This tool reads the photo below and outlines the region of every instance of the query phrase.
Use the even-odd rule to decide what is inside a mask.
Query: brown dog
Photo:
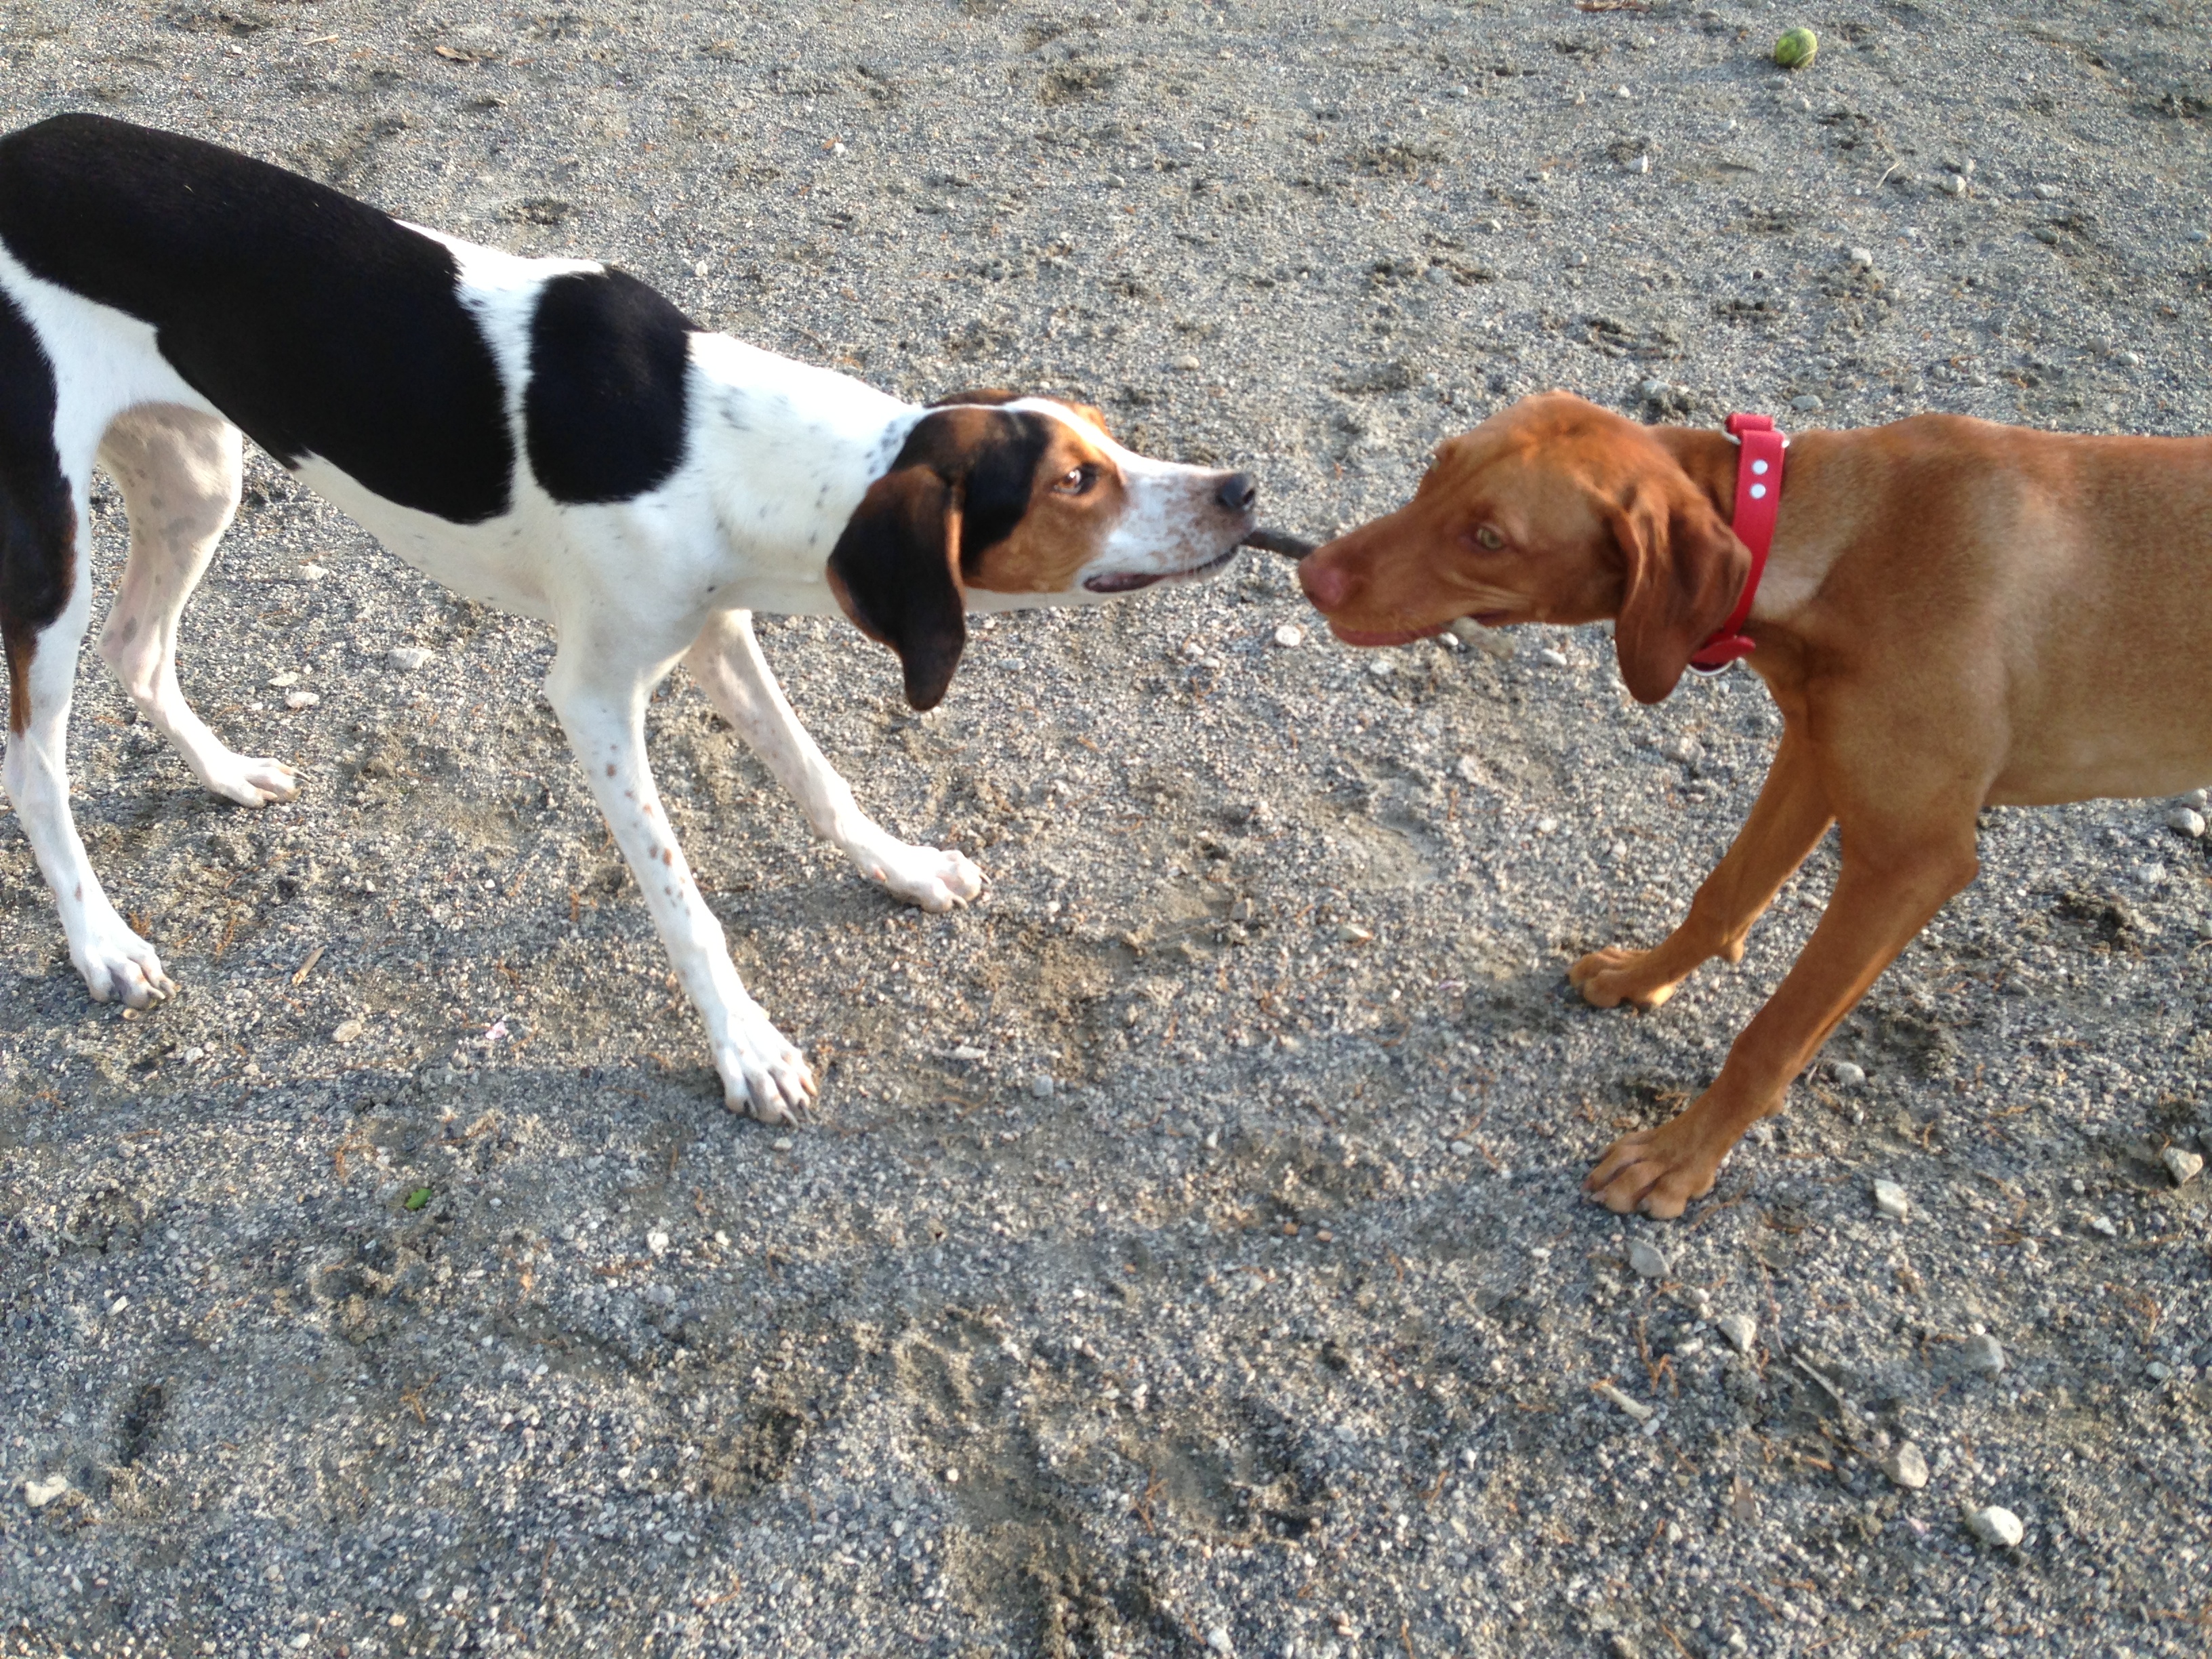
[[[1757,644],[1749,659],[1784,714],[1784,732],[1751,817],[1675,931],[1654,950],[1605,949],[1574,963],[1569,979],[1593,1005],[1655,1008],[1706,958],[1740,960],[1749,928],[1832,821],[1841,829],[1841,876],[1820,924],[1778,989],[1738,1038],[1715,1083],[1670,1122],[1617,1140],[1584,1183],[1613,1210],[1672,1218],[1711,1188],[1722,1160],[1747,1127],[1781,1109],[1788,1085],[1886,966],[1977,870],[1977,812],[1984,806],[2172,794],[2212,781],[2212,705],[2203,668],[2212,614],[2212,439],[2103,438],[2038,433],[1954,416],[1923,416],[1876,428],[1803,434],[1789,450],[1771,554],[1745,631]],[[1639,702],[1662,701],[1743,591],[1752,556],[1731,530],[1739,451],[1723,432],[1642,427],[1564,393],[1529,398],[1443,444],[1411,503],[1317,550],[1299,568],[1305,592],[1347,643],[1378,647],[1430,635],[1465,616],[1486,624],[1614,621],[1620,672]]]

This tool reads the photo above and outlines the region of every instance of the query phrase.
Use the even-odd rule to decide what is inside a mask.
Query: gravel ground
[[[144,1018],[88,1002],[21,836],[0,833],[0,1653],[1255,1655],[2164,1654],[2204,1650],[2211,1502],[2206,1185],[2167,1168],[2208,1127],[2212,866],[2160,802],[1990,814],[1984,876],[1885,976],[1777,1122],[1682,1224],[1621,1221],[1577,1200],[1588,1161],[1698,1088],[1807,934],[1835,869],[1818,853],[1732,971],[1710,969],[1649,1019],[1583,1008],[1562,981],[1577,952],[1668,927],[1749,805],[1779,721],[1744,673],[1632,707],[1597,629],[1358,656],[1327,642],[1275,560],[1104,611],[987,622],[943,710],[905,713],[890,657],[840,623],[766,621],[764,641],[813,732],[890,826],[976,854],[994,886],[963,915],[902,912],[833,860],[683,681],[653,711],[655,765],[750,986],[827,1076],[819,1124],[788,1133],[726,1115],[699,1033],[538,692],[545,631],[447,598],[258,461],[237,532],[187,623],[186,690],[233,743],[301,764],[301,799],[256,815],[211,800],[89,665],[75,732],[82,826],[119,903],[160,943],[183,996]],[[1401,501],[1432,442],[1524,391],[1559,385],[1656,419],[1768,408],[1803,426],[1942,409],[2081,429],[2208,428],[2207,36],[2189,3],[1406,4],[793,5],[89,4],[0,3],[0,125],[90,107],[228,142],[462,235],[621,261],[716,326],[915,396],[997,382],[1083,391],[1139,446],[1257,471],[1273,523],[1315,534]],[[1824,35],[1813,68],[1784,78],[1764,49],[1794,21]],[[2016,1547],[1979,1540],[1964,1515],[1996,1504],[2025,1528]],[[113,496],[100,508],[103,586],[121,546]]]

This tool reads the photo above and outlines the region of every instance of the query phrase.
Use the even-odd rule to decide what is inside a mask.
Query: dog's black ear
[[[1615,624],[1616,653],[1623,681],[1638,702],[1654,705],[1671,694],[1695,652],[1729,617],[1747,576],[1751,555],[1701,493],[1685,490],[1673,501],[1662,489],[1641,489],[1627,507],[1611,510],[1611,527],[1624,567],[1623,594]]]
[[[849,618],[863,633],[895,650],[902,661],[907,700],[915,710],[928,710],[944,698],[966,642],[965,602],[957,572],[963,489],[925,464],[898,467],[872,485],[848,523],[828,561],[827,573],[834,594]]]

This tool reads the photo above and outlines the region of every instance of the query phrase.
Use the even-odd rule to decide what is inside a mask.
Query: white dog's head
[[[900,654],[909,704],[926,710],[942,699],[965,646],[965,612],[1094,602],[1164,581],[1205,577],[1227,564],[1253,526],[1256,488],[1249,475],[1159,462],[1133,453],[1110,438],[1096,409],[990,390],[943,398],[914,426],[891,468],[869,489],[829,558],[828,574],[837,600],[856,626]]]

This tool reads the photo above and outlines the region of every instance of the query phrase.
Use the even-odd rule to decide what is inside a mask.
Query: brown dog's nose
[[[1301,561],[1297,569],[1298,580],[1310,600],[1318,611],[1328,613],[1340,606],[1348,597],[1351,586],[1350,579],[1340,568],[1324,561],[1323,556],[1316,553]]]

